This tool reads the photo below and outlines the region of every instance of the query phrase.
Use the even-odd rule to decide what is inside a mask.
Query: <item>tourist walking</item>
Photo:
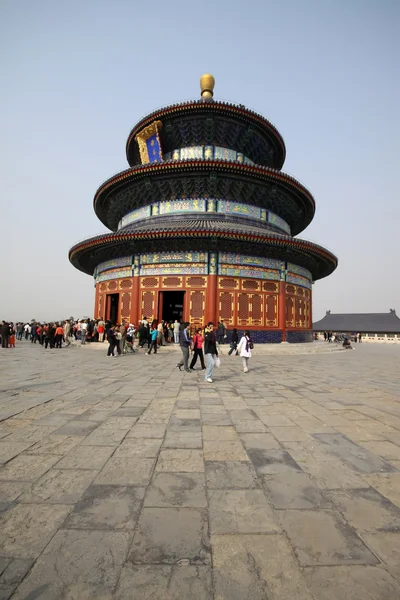
[[[169,341],[168,330],[168,325],[167,321],[163,321],[163,332],[164,336],[165,344],[166,346]]]
[[[243,370],[246,374],[248,371],[248,362],[251,357],[251,349],[253,348],[253,344],[250,338],[250,333],[247,329],[241,339],[237,349],[242,359],[243,366]]]
[[[139,342],[139,347],[142,348],[146,342],[149,350],[150,347],[150,343],[151,341],[150,336],[149,329],[148,325],[144,324],[143,320],[138,330]]]
[[[230,351],[229,349],[228,355],[232,355],[233,351],[235,354],[236,355],[238,355],[237,349],[238,339],[238,333],[236,328],[234,328],[232,332],[232,338],[230,346]]]
[[[86,341],[91,342],[93,341],[94,331],[94,321],[90,319],[88,319],[87,322],[86,337]]]
[[[31,328],[31,343],[36,343],[39,338],[38,333],[39,325],[36,323],[34,323]]]
[[[214,323],[209,321],[205,335],[204,346],[205,360],[206,366],[205,381],[212,383],[213,381],[212,377],[215,364],[215,360],[218,356],[216,335],[214,329]]]
[[[50,323],[44,329],[45,333],[45,349],[47,349],[48,345],[50,345],[50,349],[54,349],[54,342],[56,329],[54,325],[55,324]]]
[[[11,332],[9,323],[8,323],[4,321],[3,320],[1,328],[2,348],[8,348],[9,346],[9,340],[10,332]]]
[[[158,325],[157,324],[158,336],[158,341],[160,346],[165,346],[164,327],[164,322],[162,319]]]
[[[9,348],[15,348],[15,344],[16,338],[15,330],[12,322],[10,325]]]
[[[39,324],[37,325],[35,339],[34,343],[36,343],[36,340],[38,340],[41,345],[43,342],[43,326]]]
[[[115,336],[115,330],[114,326],[113,326],[108,329],[107,334],[107,340],[109,344],[108,350],[107,352],[107,356],[115,356],[114,351],[117,344],[117,340]]]
[[[119,341],[120,353],[123,352],[125,346],[127,333],[127,329],[126,325],[124,321],[123,320],[119,328],[119,332],[121,335],[121,337]]]
[[[71,342],[70,341],[71,328],[71,324],[70,321],[66,320],[65,319],[64,326],[64,339],[67,346],[69,346]]]
[[[64,335],[64,331],[63,327],[59,324],[58,324],[55,331],[55,347],[58,348],[62,348],[62,342]]]
[[[174,338],[174,342],[177,344],[179,343],[180,325],[179,321],[177,320],[175,320],[173,327]]]
[[[189,350],[191,346],[192,341],[189,330],[190,326],[190,322],[185,322],[180,332],[180,336],[179,341],[182,352],[182,358],[180,362],[176,365],[180,371],[183,365],[185,372],[190,372],[188,363],[189,359]]]
[[[151,340],[150,345],[147,352],[146,351],[146,355],[150,355],[153,348],[155,355],[157,352],[157,342],[159,331],[158,333],[158,328],[154,325],[153,325],[150,331],[150,338]]]
[[[190,366],[190,370],[193,370],[199,356],[200,359],[202,370],[205,370],[205,367],[203,351],[203,343],[204,339],[202,335],[202,329],[198,328],[193,338],[193,355]]]
[[[218,322],[218,341],[220,344],[224,344],[227,336],[226,333],[226,328],[223,319],[220,319],[222,320]]]
[[[78,331],[80,331],[81,339],[81,345],[86,344],[87,327],[87,323],[85,321],[81,320],[78,326]]]
[[[104,339],[105,323],[102,316],[101,318],[100,316],[100,320],[99,320],[97,325],[98,337],[98,341],[103,343]]]
[[[18,322],[16,326],[16,339],[20,341],[22,341],[23,331],[24,327],[23,323]]]

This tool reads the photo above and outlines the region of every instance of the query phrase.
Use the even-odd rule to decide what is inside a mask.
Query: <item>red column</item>
[[[141,307],[140,284],[140,277],[139,256],[136,255],[132,257],[133,259],[133,273],[132,282],[131,301],[131,305],[130,314],[131,322],[138,326],[139,320],[142,319],[143,315],[141,315]]]
[[[160,322],[162,319],[163,310],[163,306],[164,296],[162,291],[158,290],[156,292],[156,297],[158,297],[158,301],[157,312],[155,318]],[[185,301],[184,299],[184,303],[185,305]]]
[[[209,262],[207,282],[206,304],[205,311],[205,324],[211,321],[216,325],[218,320],[217,316],[218,312],[217,285],[218,261],[218,252],[209,252]]]
[[[139,321],[142,317],[140,314],[140,280],[138,276],[134,276],[132,279],[131,303],[130,316],[131,322],[137,326]]]
[[[280,281],[279,284],[278,310],[278,326],[281,331],[282,329],[282,341],[286,341],[286,285],[286,281]]]
[[[95,289],[95,294],[94,313],[94,318],[96,319],[103,315],[98,315],[99,296],[99,288],[100,284],[96,284]]]
[[[207,280],[206,300],[205,309],[205,324],[211,321],[215,324],[217,323],[217,275],[211,274],[213,275],[208,275]]]

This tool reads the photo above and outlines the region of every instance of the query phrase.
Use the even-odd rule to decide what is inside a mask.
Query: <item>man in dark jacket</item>
[[[55,346],[55,335],[56,329],[53,323],[48,324],[47,329],[47,331],[45,327],[45,337],[44,341],[45,345],[45,349],[47,349],[48,345],[50,345],[50,349],[53,349]]]
[[[212,376],[215,363],[215,357],[218,356],[216,335],[214,329],[214,323],[209,322],[206,329],[205,338],[205,359],[206,365],[205,382],[213,383]]]
[[[9,344],[10,328],[10,324],[4,321],[3,320],[1,328],[2,348],[8,348]]]
[[[118,343],[118,341],[115,336],[115,326],[112,326],[108,329],[107,334],[107,340],[109,344],[108,350],[107,352],[107,356],[112,356],[112,357],[116,356],[114,353],[116,347]]]
[[[186,322],[180,332],[179,341],[183,356],[181,360],[176,366],[181,370],[182,366],[184,366],[184,370],[190,373],[189,364],[188,365],[189,358],[189,354],[190,348],[192,341],[189,330],[190,326],[190,322]]]
[[[143,348],[143,346],[147,343],[148,349],[150,346],[150,342],[149,329],[147,325],[143,324],[143,322],[142,322],[138,330],[139,340],[139,347]]]
[[[224,344],[225,342],[226,328],[223,319],[220,319],[222,320],[218,322],[218,341],[220,344]]]

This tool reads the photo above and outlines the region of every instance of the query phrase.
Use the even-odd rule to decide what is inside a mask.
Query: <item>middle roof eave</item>
[[[286,174],[267,167],[245,165],[236,162],[194,159],[185,161],[170,161],[131,168],[119,173],[106,181],[97,191],[94,198],[94,211],[104,225],[115,232],[121,218],[137,208],[159,201],[169,201],[175,197],[179,199],[209,197],[253,204],[271,210],[288,222],[294,235],[300,233],[311,221],[315,212],[315,202],[310,192],[295,179]]]

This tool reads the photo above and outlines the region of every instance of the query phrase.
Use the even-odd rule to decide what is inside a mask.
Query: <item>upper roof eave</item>
[[[126,154],[129,165],[132,165],[131,154],[131,146],[135,141],[135,137],[139,131],[154,121],[173,115],[179,116],[181,114],[193,112],[218,112],[230,116],[234,116],[250,123],[250,122],[264,130],[265,133],[273,137],[280,152],[279,168],[282,168],[286,157],[286,147],[283,138],[275,126],[267,119],[260,114],[247,108],[243,105],[239,105],[223,101],[198,99],[173,104],[157,109],[144,117],[134,126],[129,135],[126,144]]]

